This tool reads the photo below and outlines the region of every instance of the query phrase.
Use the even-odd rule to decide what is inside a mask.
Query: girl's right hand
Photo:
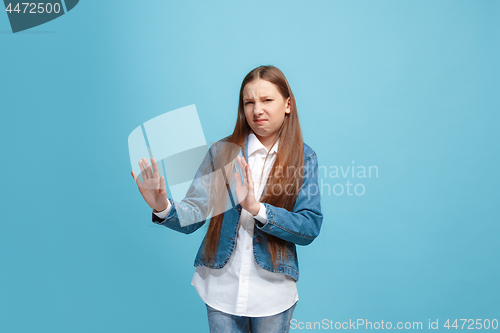
[[[166,186],[164,176],[159,177],[158,167],[154,158],[151,158],[152,171],[146,158],[144,158],[138,162],[140,167],[143,180],[142,183],[133,170],[131,173],[138,187],[141,194],[148,205],[153,209],[157,211],[162,211],[169,207],[168,206]]]

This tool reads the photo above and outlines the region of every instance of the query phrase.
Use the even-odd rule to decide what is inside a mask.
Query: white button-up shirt
[[[214,269],[203,266],[197,266],[196,270],[191,283],[196,289],[203,301],[215,309],[234,315],[252,317],[257,317],[275,315],[288,309],[299,299],[295,280],[286,275],[265,270],[256,263],[253,254],[254,217],[265,224],[267,217],[265,206],[261,203],[258,215],[254,216],[243,208],[241,214],[236,242],[236,247],[225,266],[220,269]],[[272,167],[276,158],[279,141],[272,148],[265,162],[267,149],[252,132],[248,137],[248,160],[251,170],[256,200],[260,198]],[[161,218],[166,218],[171,208],[171,203],[165,211],[155,214]]]

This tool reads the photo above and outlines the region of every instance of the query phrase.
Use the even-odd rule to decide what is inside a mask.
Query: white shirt
[[[253,244],[254,218],[265,223],[267,216],[264,204],[260,202],[260,209],[258,215],[254,216],[242,208],[235,248],[224,268],[214,269],[201,265],[197,267],[191,283],[196,289],[203,301],[215,309],[234,315],[252,317],[257,317],[275,315],[288,309],[299,299],[295,280],[289,276],[265,270],[256,263],[253,254]],[[252,132],[248,137],[248,158],[254,183],[254,191],[257,201],[261,196],[272,166],[275,162],[279,141],[274,145],[264,165],[267,149]],[[164,219],[169,213],[171,206],[171,202],[165,211],[155,214],[159,217]],[[262,180],[260,177],[263,169]]]

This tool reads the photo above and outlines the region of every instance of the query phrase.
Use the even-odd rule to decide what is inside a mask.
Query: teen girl
[[[193,232],[205,224],[210,211],[214,212],[210,220],[207,232],[195,260],[196,269],[192,283],[206,305],[210,332],[288,332],[292,315],[298,299],[296,284],[299,274],[296,245],[308,245],[318,236],[323,219],[318,184],[318,164],[315,152],[303,142],[294,95],[283,73],[274,66],[260,66],[248,73],[241,85],[237,118],[233,133],[212,146],[199,169],[185,198],[180,202],[167,198],[164,177],[159,177],[156,161],[151,157],[151,168],[145,157],[139,162],[144,182],[131,172],[144,199],[153,210],[153,222],[186,234]]]

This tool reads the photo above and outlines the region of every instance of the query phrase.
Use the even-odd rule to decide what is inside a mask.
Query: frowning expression
[[[284,120],[285,114],[290,113],[290,98],[285,99],[274,84],[268,81],[259,78],[246,84],[243,90],[243,100],[245,117],[249,125],[255,134],[261,141],[265,141],[274,139]]]

